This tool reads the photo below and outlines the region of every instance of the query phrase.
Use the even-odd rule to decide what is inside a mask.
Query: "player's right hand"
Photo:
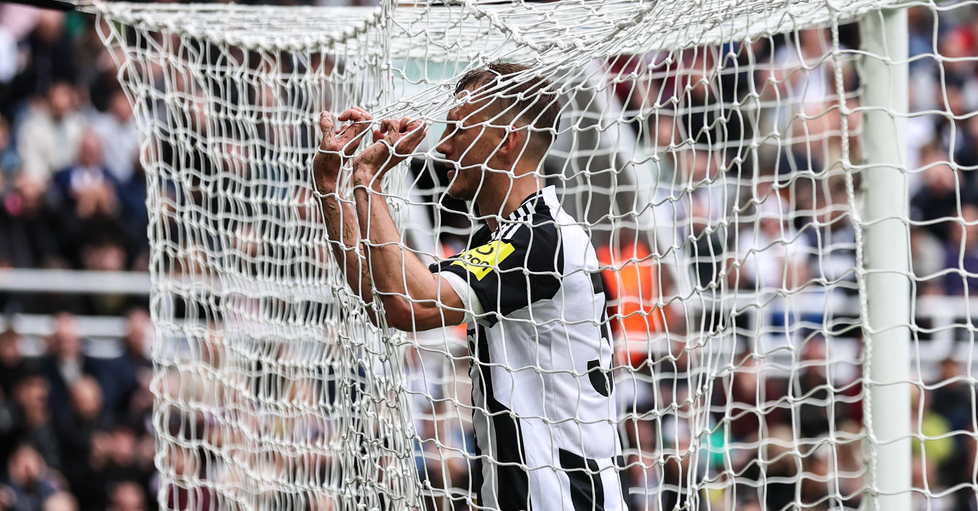
[[[379,185],[379,181],[385,173],[410,156],[425,138],[427,126],[423,120],[405,117],[401,119],[384,119],[380,124],[380,129],[374,131],[374,143],[369,146],[354,160],[353,167],[354,173],[353,178],[355,183]]]
[[[345,123],[336,131],[332,115],[327,111],[321,112],[320,127],[323,132],[323,138],[318,152],[313,161],[313,171],[317,188],[320,193],[331,193],[335,190],[339,171],[344,161],[353,155],[363,136],[367,132],[373,118],[370,114],[361,108],[355,106],[339,115],[338,120]]]

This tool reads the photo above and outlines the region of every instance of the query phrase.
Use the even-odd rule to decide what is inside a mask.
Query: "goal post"
[[[378,8],[88,3],[139,121],[150,217],[155,413],[160,509],[469,509],[479,504],[480,477],[505,468],[532,478],[550,472],[573,497],[529,488],[534,508],[588,509],[587,500],[619,490],[629,510],[714,509],[736,511],[952,508],[978,488],[971,454],[976,450],[973,287],[978,279],[978,185],[967,143],[978,140],[978,57],[952,37],[978,2],[943,4],[894,0],[655,1],[385,2]],[[498,61],[530,64],[514,81],[548,78],[561,104],[561,119],[538,177],[594,248],[588,280],[609,299],[594,321],[573,316],[556,295],[537,304],[560,309],[548,320],[511,310],[495,319],[525,326],[534,342],[548,331],[592,323],[611,331],[608,371],[554,369],[504,356],[487,362],[461,328],[399,332],[369,320],[380,309],[351,290],[331,251],[310,167],[320,142],[319,113],[361,106],[378,118],[412,117],[430,124],[425,142],[385,178],[382,193],[403,236],[397,244],[428,264],[477,248],[479,226],[492,214],[450,197],[449,159],[439,152],[457,81],[467,72]],[[509,387],[506,397],[548,399],[558,378],[610,378],[622,457],[603,465],[579,452],[568,470],[561,460],[495,459],[478,448],[479,414],[527,419],[552,434],[568,423],[585,432],[590,411],[579,406],[573,416],[509,414],[474,400],[483,372]],[[528,259],[520,275],[576,278],[557,269],[538,272]],[[340,200],[353,202],[353,188],[341,178]],[[476,279],[500,268],[502,260],[471,272]]]
[[[869,397],[865,405],[866,425],[870,430],[869,450],[875,509],[913,510],[911,499],[911,441],[910,370],[911,286],[909,202],[895,199],[909,196],[906,171],[907,165],[908,66],[907,15],[905,10],[884,10],[864,16],[859,25],[863,51],[862,74],[865,79],[862,101],[864,129],[861,141],[863,161],[862,219],[864,244],[862,272],[865,285],[864,349],[867,353],[864,371],[868,372]]]

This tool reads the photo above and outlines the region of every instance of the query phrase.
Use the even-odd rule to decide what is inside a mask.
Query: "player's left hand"
[[[337,119],[342,122],[347,122],[336,131],[331,113],[327,111],[322,112],[320,118],[320,127],[323,133],[323,138],[313,162],[313,168],[316,185],[320,193],[326,194],[335,191],[337,176],[344,161],[353,155],[362,137],[368,130],[372,116],[362,108],[354,107],[343,112]]]
[[[359,154],[353,162],[354,173],[353,177],[355,185],[369,185],[378,183],[385,173],[412,154],[425,138],[427,125],[421,120],[415,120],[405,117],[401,119],[386,119],[381,122],[380,128],[374,131],[373,135],[374,143]]]

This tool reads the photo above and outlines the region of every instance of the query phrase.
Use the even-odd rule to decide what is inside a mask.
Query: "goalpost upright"
[[[911,469],[910,344],[911,306],[909,213],[907,166],[908,60],[908,33],[906,8],[869,13],[860,22],[862,54],[861,63],[863,126],[861,137],[862,163],[860,171],[862,182],[863,267],[859,269],[866,284],[862,301],[866,380],[869,394],[865,406],[869,443],[871,490],[875,510],[906,511],[911,509]]]

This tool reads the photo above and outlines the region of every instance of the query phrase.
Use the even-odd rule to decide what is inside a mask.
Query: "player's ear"
[[[508,129],[503,139],[500,144],[498,154],[502,157],[509,163],[513,163],[520,158],[526,143],[526,138],[529,131],[524,128],[518,129]]]

